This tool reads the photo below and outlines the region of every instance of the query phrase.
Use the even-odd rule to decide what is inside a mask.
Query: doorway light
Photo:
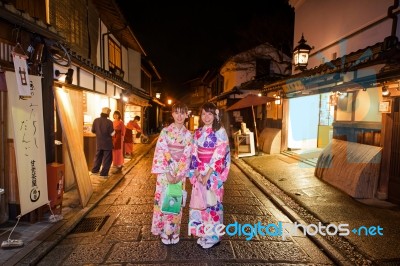
[[[389,96],[390,95],[390,91],[388,90],[388,86],[384,85],[382,88],[382,96]]]

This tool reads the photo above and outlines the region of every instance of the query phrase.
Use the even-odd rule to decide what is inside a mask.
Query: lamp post
[[[313,48],[307,44],[306,45],[306,41],[304,38],[303,33],[302,36],[296,47],[294,48],[293,53],[293,62],[296,70],[301,70],[301,71],[305,70],[308,64],[309,54],[310,52]]]

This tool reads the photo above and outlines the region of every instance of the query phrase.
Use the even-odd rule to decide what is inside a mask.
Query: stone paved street
[[[38,263],[38,265],[130,265],[134,264],[155,265],[265,265],[273,264],[278,265],[334,265],[308,238],[301,236],[290,237],[283,241],[281,237],[261,236],[256,236],[250,241],[246,241],[246,236],[224,236],[221,244],[208,250],[204,250],[196,244],[196,239],[187,235],[188,211],[187,205],[184,210],[181,232],[181,239],[178,244],[170,246],[163,245],[157,236],[153,236],[150,232],[155,184],[155,175],[150,174],[151,161],[154,150],[153,147],[125,176],[111,192],[87,215],[84,219],[105,220],[99,231],[78,233],[72,232]],[[224,208],[224,225],[236,222],[253,224],[260,222],[264,225],[281,221],[285,223],[290,223],[289,219],[280,211],[271,202],[239,169],[236,165],[232,164],[230,175],[225,185]],[[190,193],[190,184],[185,187]]]

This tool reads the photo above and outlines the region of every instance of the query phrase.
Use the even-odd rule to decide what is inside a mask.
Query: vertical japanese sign
[[[46,166],[43,117],[41,77],[37,76],[30,76],[29,89],[29,97],[21,96],[18,91],[18,86],[16,77],[17,73],[6,71],[6,79],[8,91],[8,98],[11,111],[11,122],[14,133],[14,143],[16,154],[16,163],[21,213],[23,215],[36,209],[49,202],[48,198]]]
[[[28,97],[32,96],[30,94],[30,82],[28,72],[27,61],[27,56],[12,52],[13,62],[14,62],[15,74],[17,85],[18,91],[20,96]]]

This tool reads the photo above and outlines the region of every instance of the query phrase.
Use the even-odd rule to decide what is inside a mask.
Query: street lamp
[[[172,104],[172,100],[170,99],[167,100],[168,105],[171,105]]]
[[[55,77],[58,79],[61,75],[65,75],[65,83],[70,84],[72,84],[73,80],[74,69],[70,68],[69,68],[66,73],[61,73],[57,68],[54,73],[55,73]]]
[[[306,45],[306,41],[304,38],[303,33],[302,36],[296,47],[294,48],[293,53],[293,59],[294,65],[296,70],[301,70],[301,71],[305,70],[308,64],[309,54],[310,52],[313,48],[307,44]]]
[[[157,92],[156,94],[156,98],[159,99],[161,98],[161,93]]]

